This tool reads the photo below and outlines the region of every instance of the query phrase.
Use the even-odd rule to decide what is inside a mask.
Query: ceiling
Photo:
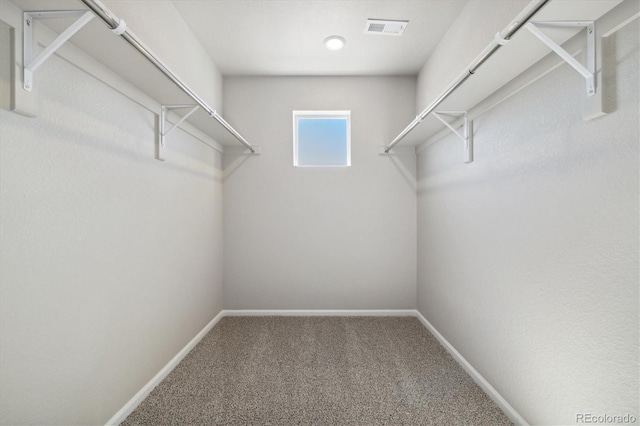
[[[224,75],[411,75],[417,74],[468,0],[208,0],[173,0],[173,4]],[[367,18],[398,20],[408,20],[409,24],[401,37],[363,34]],[[322,42],[330,35],[340,35],[346,39],[346,46],[341,51],[328,51]]]

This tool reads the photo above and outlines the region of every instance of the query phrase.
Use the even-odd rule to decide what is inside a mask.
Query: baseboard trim
[[[199,342],[225,315],[224,310],[217,315],[182,349],[139,391],[105,424],[109,426],[118,425],[126,419],[151,392],[180,362]]]
[[[511,421],[517,425],[523,425],[527,426],[528,424],[524,419],[498,392],[445,338],[437,330],[420,312],[416,310],[415,315],[419,320],[442,345],[462,367],[488,396],[492,399]]]
[[[225,316],[415,316],[416,310],[412,309],[400,310],[388,310],[384,309],[378,310],[319,310],[259,310],[224,310]]]

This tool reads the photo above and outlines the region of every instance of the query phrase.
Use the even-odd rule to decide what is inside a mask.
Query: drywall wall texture
[[[38,71],[40,117],[33,119],[0,109],[0,424],[104,424],[205,326],[222,308],[222,187],[221,154],[177,129],[170,136],[167,162],[154,160],[155,115],[54,55]]]
[[[460,160],[460,142],[451,135],[431,145],[418,155],[418,309],[444,336],[530,424],[575,424],[580,413],[638,416],[638,339],[639,149],[639,28],[638,19],[607,39],[605,50],[605,89],[616,107],[611,114],[590,122],[583,122],[581,104],[584,80],[565,64],[474,121],[475,162],[465,165]]]
[[[422,111],[449,86],[493,39],[495,34],[507,25],[529,4],[531,0],[471,0],[466,5],[451,27],[428,59],[419,74],[417,84],[416,112]],[[464,43],[459,42],[464,39]]]
[[[400,149],[395,156],[379,156],[377,147],[385,143],[412,118],[415,93],[415,79],[411,77],[370,77],[230,78],[225,79],[225,114],[247,132],[246,137],[262,148],[262,155],[249,157],[237,149],[224,148],[224,189],[225,255],[224,259],[225,309],[403,309],[415,307],[416,277],[416,217],[415,154],[412,147]],[[351,110],[352,167],[298,168],[293,166],[293,110]]]
[[[103,2],[115,15],[124,20],[127,24],[154,54],[159,58],[195,92],[213,108],[222,114],[223,110],[222,94],[223,84],[223,77],[216,65],[181,16],[171,1],[143,0],[132,1],[114,0],[104,0]]]

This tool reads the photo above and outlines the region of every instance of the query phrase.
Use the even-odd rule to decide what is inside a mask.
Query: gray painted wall
[[[170,159],[165,163],[154,160],[155,115],[55,56],[38,70],[40,116],[34,120],[0,109],[0,372],[0,424],[104,424],[222,309],[222,194],[221,155],[179,130],[171,134]]]
[[[226,309],[402,309],[415,307],[416,281],[416,220],[415,155],[412,147],[402,149],[400,154],[392,158],[378,155],[377,146],[385,143],[412,118],[415,95],[415,79],[408,77],[286,78],[225,78],[225,115],[245,131],[247,139],[262,147],[262,155],[253,157],[240,156],[239,150],[226,149],[224,157],[224,198],[225,242],[224,276]],[[293,168],[292,110],[352,110],[352,166],[345,168]]]
[[[465,166],[460,160],[459,141],[450,135],[418,154],[418,309],[527,421],[533,424],[574,424],[578,413],[638,415],[638,338],[639,152],[639,38],[638,19],[608,39],[606,64],[610,64],[605,89],[616,106],[612,113],[592,122],[582,122],[581,109],[583,79],[565,64],[475,121],[475,161]]]

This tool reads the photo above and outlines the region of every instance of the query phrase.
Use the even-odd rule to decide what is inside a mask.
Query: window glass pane
[[[347,118],[309,118],[297,117],[297,165],[302,166],[343,166],[348,165],[348,150],[347,133],[348,127]]]

